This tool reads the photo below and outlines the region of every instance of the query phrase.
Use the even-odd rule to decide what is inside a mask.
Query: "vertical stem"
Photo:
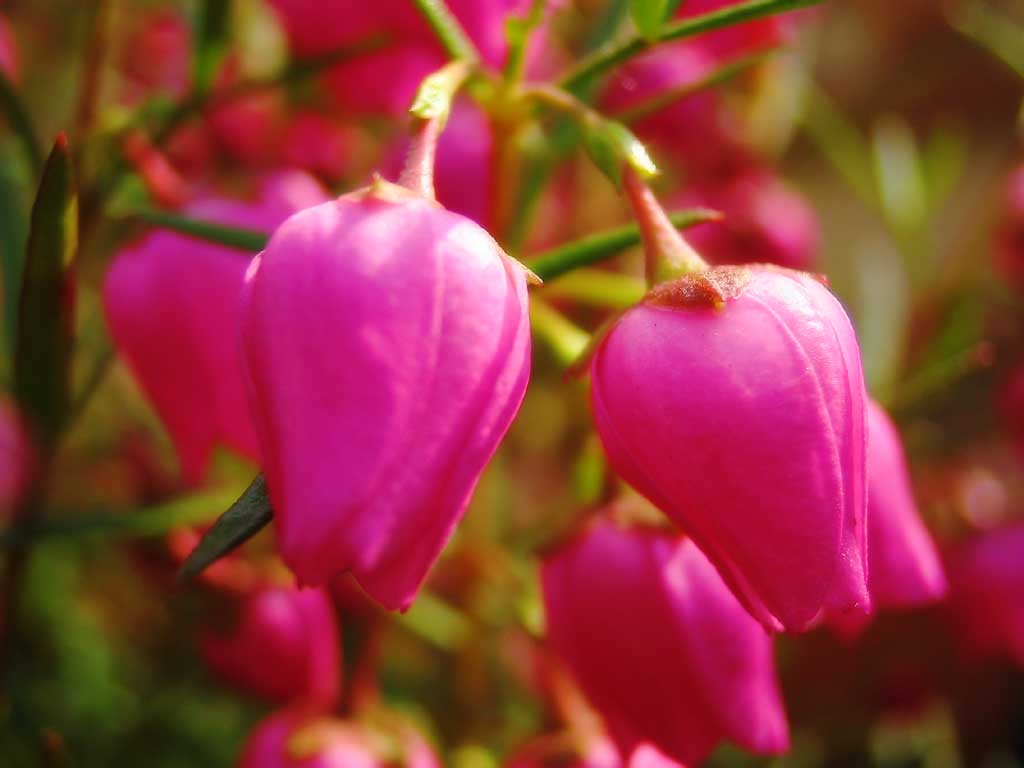
[[[428,23],[451,58],[478,61],[480,57],[479,52],[457,19],[443,0],[411,0],[417,9]]]
[[[673,224],[649,187],[632,165],[625,164],[623,178],[626,195],[638,224],[645,249],[645,272],[649,286],[686,274],[707,270],[708,265],[685,240]]]
[[[435,200],[434,174],[437,146],[445,121],[445,117],[434,117],[424,120],[417,120],[405,166],[398,181],[399,185],[407,188],[431,200]]]

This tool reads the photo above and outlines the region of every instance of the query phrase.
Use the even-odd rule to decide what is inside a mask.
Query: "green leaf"
[[[265,249],[269,236],[265,233],[246,229],[224,226],[213,222],[186,217],[160,210],[144,209],[127,214],[124,218],[139,221],[157,227],[174,231],[190,237],[252,253],[257,253]]]
[[[231,0],[203,0],[197,24],[196,35],[197,44],[194,61],[194,77],[195,89],[199,94],[208,92],[213,83],[228,47],[230,28]]]
[[[748,0],[748,2],[731,5],[711,12],[664,24],[654,40],[648,40],[638,34],[609,43],[583,59],[556,81],[563,88],[580,94],[596,78],[648,50],[657,44],[693,37],[702,33],[733,26],[748,21],[821,3],[824,0]]]
[[[181,568],[179,578],[184,581],[193,579],[216,561],[248,541],[271,522],[273,516],[264,476],[259,474],[238,500],[222,515],[206,533]]]
[[[23,146],[26,155],[34,172],[38,172],[42,167],[44,162],[43,151],[36,137],[35,131],[28,113],[16,91],[14,86],[4,71],[0,68],[0,109]]]
[[[544,281],[549,281],[579,268],[595,264],[612,257],[641,242],[641,235],[636,223],[586,237],[537,255],[527,262],[527,266]],[[703,223],[720,219],[720,213],[707,209],[690,209],[670,213],[669,218],[675,226],[684,229]]]
[[[20,172],[20,163],[8,162],[8,156],[4,155],[0,160],[0,263],[2,267],[3,291],[3,320],[5,328],[4,344],[7,354],[8,368],[10,372],[16,344],[16,335],[20,289],[26,249],[29,212],[31,201],[28,194],[28,186]]]
[[[612,182],[617,188],[621,186],[621,172],[623,164],[629,164],[646,177],[654,176],[659,172],[644,146],[628,128],[620,123],[612,121],[600,121],[585,126],[584,141],[585,149],[595,164]]]
[[[33,208],[19,303],[19,318],[15,358],[15,396],[23,412],[34,428],[42,447],[49,448],[54,444],[67,416],[70,398],[75,296],[74,261],[78,245],[78,207],[71,159],[63,133],[57,140],[45,166]]]
[[[634,22],[641,35],[648,40],[656,40],[667,15],[669,4],[668,0],[630,0],[630,12]]]

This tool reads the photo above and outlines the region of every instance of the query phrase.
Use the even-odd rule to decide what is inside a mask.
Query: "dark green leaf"
[[[5,328],[5,346],[9,361],[13,360],[16,338],[19,298],[28,231],[28,216],[31,200],[28,194],[28,185],[19,170],[20,163],[7,162],[7,154],[0,158],[0,264],[3,282],[3,320]]]
[[[71,367],[74,327],[75,282],[73,268],[77,248],[78,208],[71,161],[66,138],[60,135],[47,161],[32,212],[28,244],[21,289],[15,361],[15,394],[23,412],[35,429],[37,438],[44,447],[51,446],[61,430],[69,408]]]
[[[668,11],[668,0],[630,0],[630,12],[634,22],[641,35],[648,40],[653,40],[657,38]]]
[[[542,253],[527,262],[527,266],[543,280],[548,281],[580,267],[591,265],[612,257],[641,242],[641,236],[637,225],[633,224],[587,237]],[[692,209],[670,213],[669,218],[678,228],[687,228],[702,223],[719,219],[721,214],[707,209]]]
[[[258,253],[266,247],[269,236],[265,233],[220,225],[213,222],[185,217],[164,211],[154,210],[141,210],[130,214],[124,218],[137,220],[157,227],[171,230],[197,239],[222,245],[252,253]]]
[[[254,480],[238,500],[215,522],[183,565],[178,577],[183,581],[193,579],[220,558],[228,554],[254,536],[271,522],[273,515],[264,477],[261,473]]]

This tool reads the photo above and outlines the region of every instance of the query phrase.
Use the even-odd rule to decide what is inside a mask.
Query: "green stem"
[[[411,0],[417,9],[427,22],[451,58],[477,61],[481,58],[477,49],[457,19],[443,0]]]
[[[511,40],[504,70],[504,78],[506,85],[515,86],[522,80],[524,72],[526,51],[529,43],[531,34],[543,20],[545,0],[532,0],[532,4],[524,18],[509,19]]]
[[[750,1],[665,25],[655,40],[648,40],[635,33],[622,40],[605,46],[584,59],[559,79],[559,84],[565,89],[579,91],[597,77],[659,44],[687,38],[706,32],[775,14],[821,3],[824,0],[748,0]]]
[[[125,220],[142,222],[156,227],[171,230],[198,239],[257,254],[267,246],[268,234],[256,231],[224,226],[212,222],[190,218],[159,210],[140,210],[131,213],[124,217]]]
[[[638,224],[632,224],[593,235],[552,249],[536,256],[527,263],[528,267],[544,281],[552,280],[581,267],[590,266],[615,256],[625,250],[643,242]],[[689,209],[668,214],[669,221],[677,228],[688,228],[704,222],[719,220],[721,216],[717,212],[706,209]]]

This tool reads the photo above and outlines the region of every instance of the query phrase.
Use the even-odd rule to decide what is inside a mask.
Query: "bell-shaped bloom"
[[[249,272],[243,303],[243,348],[269,492],[274,506],[280,552],[301,583],[317,585],[349,570],[372,597],[389,608],[406,608],[463,513],[479,477],[518,410],[528,381],[530,344],[525,274],[477,224],[403,189],[379,180],[373,187],[294,215],[279,229]]]
[[[753,752],[772,754],[788,749],[788,729],[775,672],[771,637],[741,606],[710,563],[690,539],[642,529],[625,529],[601,519],[546,559],[541,572],[549,642],[566,663],[603,720],[623,756],[647,741],[670,758],[696,765],[722,741],[729,740]]]
[[[337,702],[340,688],[340,641],[334,609],[326,590],[267,587],[243,598],[236,626],[228,633],[208,631],[202,635],[200,645],[203,658],[217,675],[244,691],[284,704],[301,703],[328,711]]]
[[[325,81],[336,101],[347,110],[362,113],[401,114],[407,109],[421,80],[446,62],[446,55],[422,17],[408,0],[270,0],[280,18],[293,50],[298,56],[319,56],[375,38],[380,38],[382,47],[333,67]],[[501,67],[506,55],[505,20],[509,14],[524,12],[530,4],[524,0],[449,0],[448,6],[479,50],[486,65]],[[533,70],[546,70],[545,61],[551,57],[545,49],[542,32],[536,35],[527,56]]]
[[[440,763],[427,741],[407,723],[396,718],[388,718],[384,724],[366,724],[314,716],[300,710],[284,710],[269,717],[256,726],[245,745],[238,768],[439,768]]]
[[[221,444],[255,460],[259,456],[257,439],[248,410],[238,344],[240,295],[250,257],[246,253],[167,231],[157,231],[119,252],[104,281],[103,296],[108,323],[115,342],[170,433],[187,483],[201,483],[214,448]],[[318,184],[305,174],[290,172],[265,177],[255,200],[233,200],[210,196],[199,199],[186,207],[186,215],[220,224],[270,232],[290,214],[323,201],[326,196]]]
[[[16,82],[20,75],[20,64],[16,40],[10,23],[6,17],[0,15],[0,70],[11,80]]]
[[[816,215],[805,200],[769,171],[754,169],[727,179],[695,184],[676,202],[683,207],[702,206],[722,212],[723,219],[698,226],[687,232],[687,239],[705,259],[716,265],[733,264],[768,263],[796,269],[811,269],[815,263],[820,237],[820,229]]]
[[[952,553],[947,560],[947,570],[950,586],[949,602],[957,633],[965,651],[973,655],[1006,657],[1024,668],[1024,547],[1024,523],[1018,523],[977,536]]]
[[[865,394],[859,350],[850,320],[827,288],[808,274],[767,266],[717,268],[661,286],[614,323],[591,360],[593,410],[597,428],[614,470],[695,539],[751,613],[768,627],[803,631],[825,612],[869,611],[866,579]]]
[[[1003,277],[1015,287],[1019,289],[1024,287],[1024,165],[1014,171],[1007,181],[1004,194],[1003,208],[994,246],[994,254],[995,266]]]
[[[919,514],[914,500],[905,456],[899,434],[885,411],[870,398],[867,407],[868,456],[868,522],[869,590],[875,608],[900,608],[933,602],[945,596],[947,585],[942,563],[933,541]]]

